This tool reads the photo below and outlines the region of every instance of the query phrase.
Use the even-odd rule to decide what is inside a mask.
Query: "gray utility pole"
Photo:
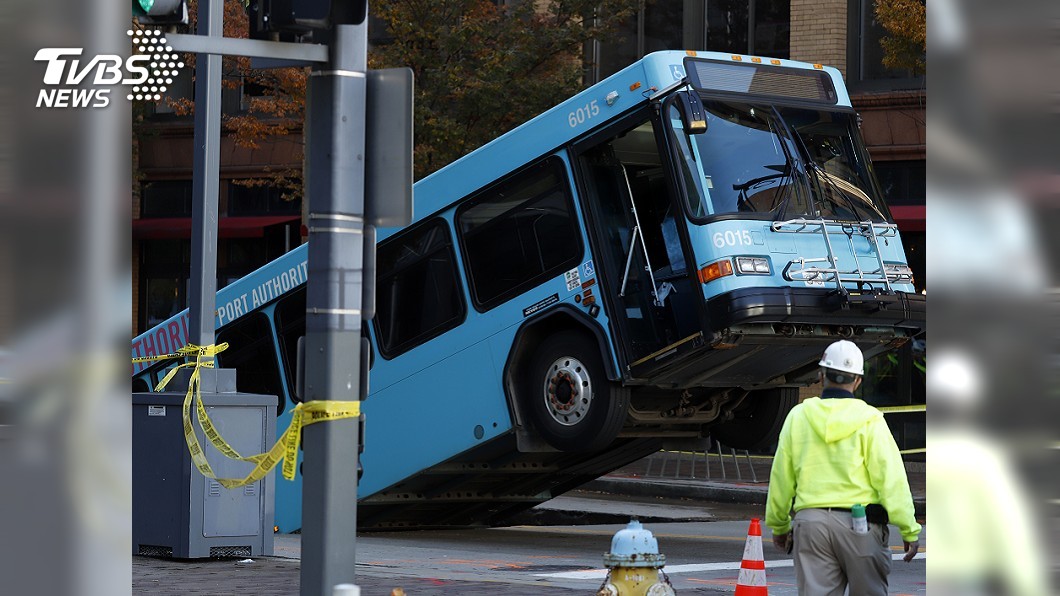
[[[193,182],[190,294],[189,299],[189,342],[202,346],[214,344],[215,339],[216,250],[218,230],[218,204],[220,136],[221,56],[214,54],[199,54],[196,63]],[[221,0],[201,0],[198,5],[197,36],[222,36],[223,4]]]
[[[305,400],[357,401],[360,396],[362,277],[365,227],[364,214],[367,60],[367,3],[362,1],[357,13],[332,26],[329,64],[312,69],[308,92],[307,141],[309,246],[305,354]],[[356,512],[359,420],[350,418],[304,427],[301,596],[326,596],[338,584],[353,583],[355,573]]]
[[[412,220],[412,124],[413,76],[407,68],[367,72],[367,0],[337,0],[331,4],[330,26],[313,32],[327,37],[325,45],[222,38],[221,0],[199,0],[199,35],[167,34],[167,41],[178,51],[198,52],[195,135],[195,192],[190,340],[204,346],[214,342],[219,124],[220,120],[220,54],[267,58],[273,66],[312,64],[306,111],[309,250],[303,400],[308,401],[357,401],[362,398],[362,321],[371,318],[374,278],[362,283],[366,263],[374,263],[374,225],[405,226]],[[304,427],[301,595],[330,596],[336,585],[354,583],[356,516],[360,423],[351,417]]]

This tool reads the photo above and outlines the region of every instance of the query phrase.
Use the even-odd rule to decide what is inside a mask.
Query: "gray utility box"
[[[188,375],[182,370],[171,385],[185,390],[133,394],[133,528],[133,554],[185,558],[269,556],[273,554],[274,492],[275,470],[256,482],[228,490],[215,480],[204,477],[193,464],[184,436],[182,414]],[[211,420],[223,438],[244,457],[270,449],[274,441],[277,397],[235,392],[235,371],[203,369],[202,399]],[[254,468],[253,464],[227,458],[208,442],[196,421],[194,428],[207,459],[217,476],[223,478],[243,478]]]

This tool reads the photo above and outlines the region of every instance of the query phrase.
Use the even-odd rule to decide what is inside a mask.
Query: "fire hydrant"
[[[662,568],[665,564],[665,556],[659,553],[657,541],[650,531],[644,529],[638,520],[633,518],[625,528],[616,533],[612,540],[611,551],[604,555],[604,563],[608,570],[608,574],[596,596],[673,596],[675,593]]]

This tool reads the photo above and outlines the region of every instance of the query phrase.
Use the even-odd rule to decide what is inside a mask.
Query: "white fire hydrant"
[[[659,553],[657,541],[650,531],[644,529],[638,520],[634,519],[625,528],[616,533],[612,540],[611,551],[604,555],[604,563],[608,570],[608,574],[596,596],[673,596],[675,593],[662,568],[665,564],[665,556]]]

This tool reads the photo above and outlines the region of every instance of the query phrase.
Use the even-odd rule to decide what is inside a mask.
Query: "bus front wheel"
[[[625,422],[629,403],[629,390],[608,380],[598,346],[584,335],[573,331],[565,331],[547,338],[537,349],[529,370],[527,412],[542,438],[552,446],[562,451],[589,451],[601,449],[613,441]]]

